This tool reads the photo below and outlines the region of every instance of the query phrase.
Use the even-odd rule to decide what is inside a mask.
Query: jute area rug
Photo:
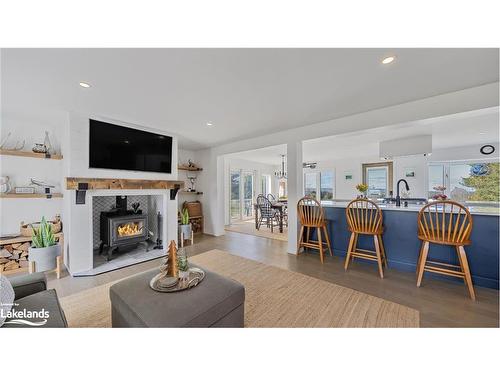
[[[245,313],[245,327],[419,327],[419,312],[411,308],[318,279],[272,266],[267,265],[218,250],[213,250],[190,258],[197,265],[238,281],[244,285],[246,290]],[[61,303],[66,315],[70,327],[111,327],[109,288],[113,283],[109,283],[62,298]]]

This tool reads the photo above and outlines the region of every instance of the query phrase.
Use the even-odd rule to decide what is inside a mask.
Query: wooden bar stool
[[[323,255],[325,244],[328,249],[331,256],[333,256],[331,245],[327,228],[327,222],[325,218],[324,210],[320,203],[315,199],[310,197],[302,197],[297,204],[297,212],[301,225],[297,248],[297,256],[301,247],[308,248],[319,249],[321,263],[324,263],[324,253]],[[311,228],[315,228],[317,231],[318,240],[316,241],[310,239],[310,232]],[[304,229],[308,230],[305,242],[304,240]],[[323,234],[325,242],[323,242]]]
[[[421,209],[418,215],[418,237],[422,242],[419,258],[417,265],[417,287],[420,287],[424,271],[456,277],[463,279],[468,289],[471,299],[475,300],[475,294],[464,246],[471,243],[470,238],[472,227],[472,218],[470,213],[467,208],[457,202],[451,201],[436,201],[428,204]],[[441,262],[429,261],[427,259],[430,243],[442,245],[454,246],[458,255],[459,265],[445,263]]]
[[[346,208],[346,216],[349,230],[351,234],[345,262],[345,270],[347,270],[350,261],[352,261],[356,258],[368,259],[377,262],[380,276],[382,278],[384,277],[383,270],[383,266],[387,267],[387,263],[382,236],[383,232],[383,219],[381,209],[373,202],[367,199],[355,199],[348,204]],[[375,251],[356,248],[359,235],[370,235],[374,237]]]

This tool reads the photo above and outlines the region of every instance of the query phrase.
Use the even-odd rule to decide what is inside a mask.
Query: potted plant
[[[366,193],[368,189],[368,185],[363,183],[356,185],[356,189],[361,193],[361,197],[366,198]]]
[[[37,227],[32,226],[33,233],[31,245],[29,252],[29,260],[35,262],[35,271],[40,272],[50,270],[56,268],[56,259],[61,253],[60,245],[56,241],[53,233],[51,224],[46,221],[45,217],[43,216],[39,226]]]
[[[182,281],[187,281],[189,278],[189,265],[187,255],[185,250],[181,248],[181,249],[178,250],[177,262],[179,273],[179,279]]]
[[[180,230],[183,235],[183,238],[186,239],[191,238],[192,229],[191,226],[189,219],[189,213],[187,208],[184,208],[180,213],[181,221]]]

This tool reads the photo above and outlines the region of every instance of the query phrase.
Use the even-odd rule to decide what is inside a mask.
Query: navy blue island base
[[[474,284],[478,286],[499,289],[499,216],[492,215],[473,214],[473,228],[471,236],[471,245],[465,247]],[[409,211],[391,210],[385,209],[383,213],[384,230],[383,239],[389,268],[412,272],[416,272],[416,263],[418,259],[421,243],[417,236],[417,211]],[[350,234],[348,230],[345,213],[345,208],[324,206],[325,211],[328,222],[328,229],[334,250],[336,256],[346,256]],[[450,263],[459,264],[455,249],[451,246],[435,245],[431,244],[428,259]],[[358,248],[374,250],[373,236],[359,236]],[[432,274],[432,277],[444,278],[456,281],[459,279],[451,277]],[[431,276],[427,272],[425,277]]]

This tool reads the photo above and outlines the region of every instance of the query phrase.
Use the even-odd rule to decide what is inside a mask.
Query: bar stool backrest
[[[300,199],[297,204],[297,213],[302,226],[311,226],[320,227],[323,225],[325,217],[324,210],[320,203],[316,199],[307,196]]]
[[[470,237],[472,229],[472,218],[470,212],[466,207],[455,201],[448,200],[446,201],[437,201],[429,203],[422,208],[419,213],[417,218],[419,234],[425,238],[425,240],[437,243],[441,243],[457,245],[462,245],[468,241]]]
[[[364,198],[358,198],[349,203],[346,208],[346,215],[348,226],[352,232],[368,234],[378,234],[382,231],[383,219],[381,210],[376,203]]]

